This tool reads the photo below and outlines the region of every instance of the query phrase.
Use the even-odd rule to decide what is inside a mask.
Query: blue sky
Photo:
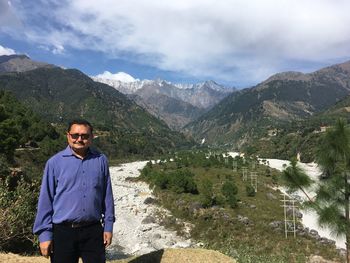
[[[274,73],[285,71],[293,71],[310,72],[326,66],[350,60],[350,1],[343,0],[196,0],[92,0],[0,0],[0,55],[15,53],[29,55],[32,59],[58,65],[67,68],[76,68],[89,75],[96,75],[106,71],[113,73],[125,72],[138,79],[152,79],[159,78],[174,82],[188,82],[192,83],[212,80],[228,86],[245,87],[259,83]]]

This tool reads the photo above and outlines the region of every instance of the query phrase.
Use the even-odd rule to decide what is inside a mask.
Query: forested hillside
[[[304,132],[303,126],[308,126],[307,121],[313,116],[326,110],[349,95],[350,91],[350,62],[335,65],[307,74],[292,72],[279,73],[254,87],[235,92],[224,99],[211,110],[185,127],[199,141],[203,139],[210,145],[229,147],[238,150],[247,150],[251,153],[259,151],[261,147],[269,148],[265,153],[270,157],[278,155],[269,155],[274,152],[270,147],[275,147],[273,143],[267,146],[265,142],[273,141],[276,134],[284,134]],[[289,158],[296,155],[303,142],[294,141],[293,146],[294,152],[290,151],[290,147],[283,147],[282,152],[290,152],[282,157]],[[296,125],[302,129],[291,129],[291,125]]]
[[[178,132],[171,131],[165,123],[154,117],[112,87],[104,84],[95,82],[78,70],[66,70],[56,67],[54,68],[41,68],[24,72],[9,72],[0,74],[0,90],[9,90],[28,107],[49,122],[65,126],[67,121],[76,118],[87,118],[99,131],[98,138],[95,143],[109,155],[117,158],[133,155],[147,156],[164,153],[176,147],[191,146],[191,142]]]
[[[32,111],[20,103],[13,95],[8,92],[0,91],[0,208],[1,212],[0,217],[0,250],[19,252],[29,252],[34,250],[33,244],[34,240],[32,233],[32,226],[36,210],[37,197],[39,192],[40,182],[44,164],[48,157],[65,145],[64,138],[49,123],[44,121]]]

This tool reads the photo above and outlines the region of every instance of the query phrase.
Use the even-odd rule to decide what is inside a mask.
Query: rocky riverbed
[[[190,247],[194,245],[191,240],[177,235],[175,231],[168,230],[161,226],[157,215],[161,213],[170,213],[155,204],[152,192],[147,183],[130,180],[133,178],[138,177],[142,168],[146,165],[147,161],[140,161],[136,162],[124,164],[119,166],[110,168],[111,178],[116,209],[116,221],[114,225],[113,242],[107,252],[109,259],[120,259],[132,255],[141,255],[146,253],[164,248],[183,248]]]

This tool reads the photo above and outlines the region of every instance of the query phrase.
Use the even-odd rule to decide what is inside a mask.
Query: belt
[[[100,223],[100,221],[93,221],[77,222],[70,222],[67,221],[63,222],[56,225],[66,226],[72,228],[78,228],[90,226],[95,225]]]

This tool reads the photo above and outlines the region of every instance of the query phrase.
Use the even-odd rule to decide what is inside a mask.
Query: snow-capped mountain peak
[[[123,93],[137,95],[143,98],[149,97],[153,94],[162,94],[169,97],[189,103],[196,107],[203,108],[209,108],[218,103],[221,99],[234,90],[233,88],[229,88],[220,85],[213,81],[207,81],[195,84],[175,84],[158,78],[154,80],[141,80],[135,79],[127,73],[123,73],[121,72],[114,74],[105,71],[105,72],[94,77],[91,78],[98,82],[104,83],[113,87]]]

